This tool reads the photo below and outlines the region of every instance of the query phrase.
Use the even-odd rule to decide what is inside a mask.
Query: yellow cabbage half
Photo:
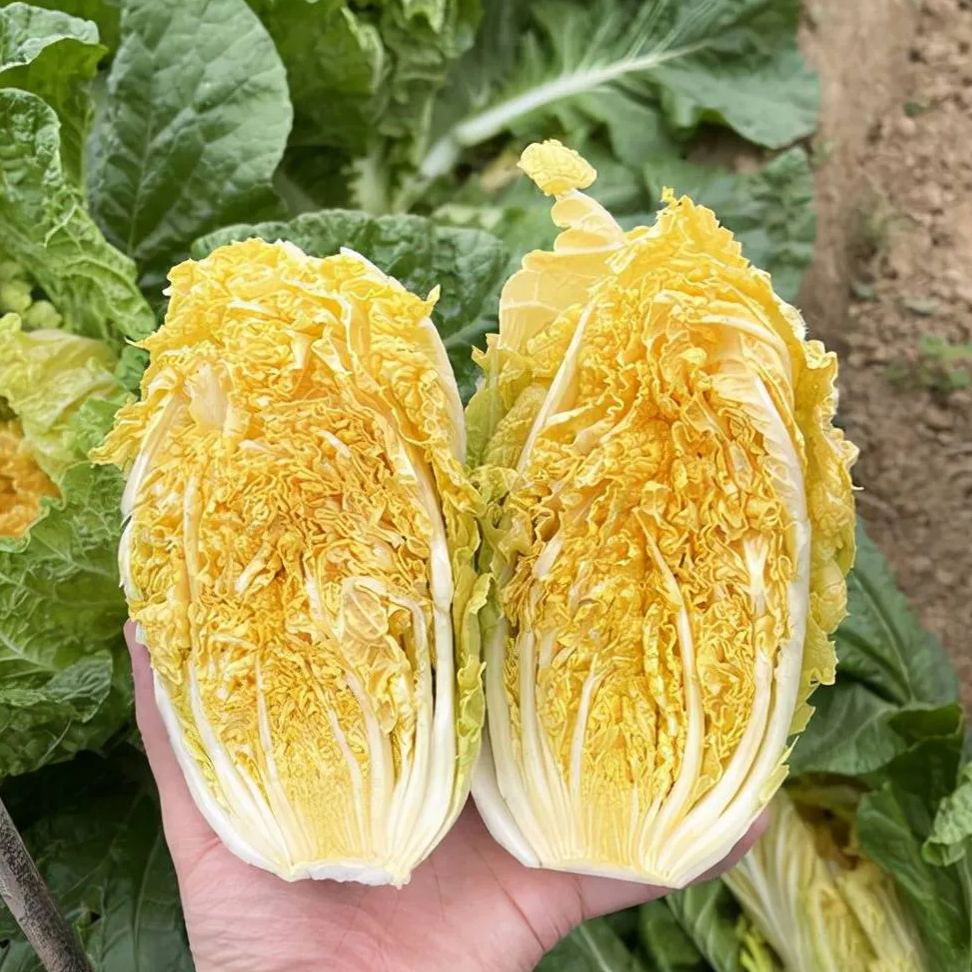
[[[923,972],[927,967],[914,924],[900,902],[892,878],[862,856],[841,822],[818,812],[805,820],[785,791],[773,800],[770,826],[743,861],[723,877],[758,931],[779,957],[784,972]],[[762,969],[759,940],[744,943],[743,967]]]
[[[710,211],[669,193],[654,225],[625,232],[599,204],[580,191],[596,174],[576,153],[552,141],[527,148],[520,165],[555,200],[551,216],[562,230],[552,252],[532,251],[502,292],[499,330],[480,359],[485,378],[467,410],[471,458],[488,505],[480,563],[494,587],[483,617],[488,737],[473,787],[478,806],[495,837],[526,864],[682,886],[717,863],[746,831],[783,779],[788,737],[806,724],[811,688],[833,678],[835,655],[827,636],[845,613],[845,575],[853,560],[852,447],[834,427],[836,360],[818,341],[807,341],[799,313],[775,296],[768,275],[752,267]]]
[[[484,707],[475,609],[480,600],[473,565],[477,497],[463,469],[465,443],[460,401],[443,346],[429,318],[436,295],[420,300],[354,252],[314,260],[290,244],[254,240],[219,248],[203,261],[174,268],[166,324],[143,344],[151,356],[139,402],[123,408],[98,458],[129,469],[123,512],[128,519],[119,556],[131,613],[151,654],[157,700],[194,798],[216,832],[239,857],[288,879],[307,877],[403,884],[448,828],[465,800]]]

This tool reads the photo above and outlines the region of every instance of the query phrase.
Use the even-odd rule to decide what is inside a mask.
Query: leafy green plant
[[[177,883],[164,843],[154,786],[141,753],[121,744],[104,757],[85,752],[73,762],[9,781],[3,788],[4,801],[23,827],[24,837],[68,921],[75,927],[97,972],[131,972],[136,969],[157,972],[191,972],[194,968],[182,922]],[[5,911],[0,912],[0,968],[5,972],[42,972],[30,946],[20,938],[16,925]]]

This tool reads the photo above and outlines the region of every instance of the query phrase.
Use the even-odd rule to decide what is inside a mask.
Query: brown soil
[[[972,358],[947,361],[928,342],[945,341],[952,348],[972,341],[972,0],[807,0],[806,50],[823,77],[823,112],[817,145],[819,237],[816,260],[806,280],[801,303],[814,331],[842,356],[840,413],[851,438],[862,448],[854,479],[860,484],[859,509],[923,621],[942,639],[957,663],[967,704],[972,707],[972,388],[956,388],[972,375]]]

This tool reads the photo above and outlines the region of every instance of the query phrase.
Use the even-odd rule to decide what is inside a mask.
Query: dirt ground
[[[967,706],[972,707],[972,386],[972,266],[972,0],[806,0],[805,49],[821,74],[823,102],[820,132],[816,144],[819,222],[818,251],[800,299],[811,328],[842,356],[840,413],[849,435],[862,449],[854,480],[862,487],[858,507],[923,621],[941,638],[957,662]]]

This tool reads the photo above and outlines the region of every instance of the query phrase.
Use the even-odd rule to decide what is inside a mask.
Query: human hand
[[[313,972],[327,968],[344,972],[514,972],[532,969],[544,952],[585,919],[660,897],[667,889],[636,883],[524,867],[492,840],[470,801],[452,830],[402,889],[312,880],[289,883],[239,860],[222,844],[195,806],[173,753],[154,700],[147,649],[137,643],[130,623],[125,632],[132,655],[138,725],[159,791],[165,836],[174,862],[191,947],[198,972]],[[728,868],[742,857],[762,829],[761,822],[741,841],[718,870]]]

